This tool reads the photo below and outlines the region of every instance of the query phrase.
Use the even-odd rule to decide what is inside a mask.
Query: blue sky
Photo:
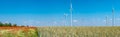
[[[15,23],[19,25],[23,25],[38,26],[64,26],[64,24],[65,24],[64,21],[65,23],[65,18],[64,14],[68,14],[67,19],[67,25],[65,25],[66,26],[70,26],[70,0],[0,0],[0,21],[4,23],[6,23],[10,22],[14,24]],[[113,6],[115,10],[114,9],[115,13],[115,25],[120,26],[119,24],[120,24],[120,0],[72,0],[73,8],[73,26],[110,26],[111,24],[112,6]],[[105,24],[106,18],[104,17],[108,16],[108,21],[109,21],[108,25]]]

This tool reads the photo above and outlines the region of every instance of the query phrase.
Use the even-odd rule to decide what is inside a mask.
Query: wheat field
[[[118,26],[102,26],[90,27],[86,26],[84,27],[38,27],[39,35],[39,37],[120,37],[120,27]]]

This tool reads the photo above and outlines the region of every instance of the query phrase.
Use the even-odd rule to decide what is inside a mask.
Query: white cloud
[[[41,22],[40,21],[36,21],[35,23],[40,24]]]
[[[78,20],[73,20],[73,22],[78,22]]]
[[[32,20],[26,20],[28,21],[23,21],[24,24],[30,25],[34,25],[37,24],[35,25],[42,23],[40,21]]]
[[[120,18],[116,18],[117,21],[120,21]]]
[[[64,16],[68,16],[68,14],[64,13]]]
[[[55,22],[54,20],[53,24],[57,24],[56,20]]]
[[[4,23],[11,23],[9,21],[5,21]]]

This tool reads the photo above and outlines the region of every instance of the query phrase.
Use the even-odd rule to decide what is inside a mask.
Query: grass
[[[38,37],[37,29],[34,27],[0,27],[0,37]]]
[[[111,26],[103,26],[99,27],[101,26],[95,27],[91,27],[85,26],[87,27],[38,27],[38,29],[40,37],[120,37],[120,27],[119,26],[115,26],[113,27],[114,26],[109,27]]]
[[[36,27],[38,28],[34,27],[0,27],[0,37],[120,37],[120,26],[98,26],[94,27],[90,26],[83,26],[85,27],[79,26],[81,27]]]

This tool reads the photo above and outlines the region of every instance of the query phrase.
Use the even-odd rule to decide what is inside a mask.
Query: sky
[[[70,0],[0,0],[0,22],[7,23],[9,23],[21,25],[38,26],[70,26]],[[115,26],[120,26],[120,0],[72,0],[73,16],[73,26],[110,26],[112,25],[111,20],[112,22],[112,8],[114,8],[115,16]],[[106,25],[106,16],[109,18],[107,18],[108,23]],[[67,16],[64,15],[67,14]]]

